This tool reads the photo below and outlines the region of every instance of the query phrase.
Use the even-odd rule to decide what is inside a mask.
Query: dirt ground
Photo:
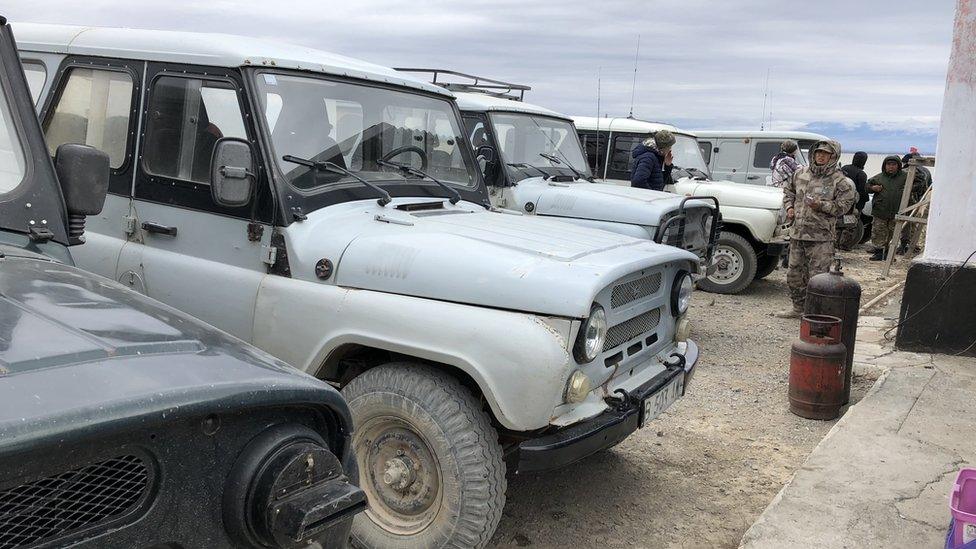
[[[666,413],[616,447],[560,471],[534,475],[516,475],[509,478],[508,499],[501,523],[492,541],[492,547],[736,547],[743,534],[835,422],[804,420],[789,413],[787,395],[789,346],[797,334],[798,321],[774,318],[771,314],[789,306],[784,270],[780,269],[735,297],[696,292],[691,311],[694,337],[703,354],[688,394]],[[905,277],[908,262],[899,258],[887,280],[880,280],[881,264],[868,261],[865,251],[844,253],[845,271],[863,286],[862,304]],[[863,396],[875,380],[856,376],[852,388],[852,404]]]

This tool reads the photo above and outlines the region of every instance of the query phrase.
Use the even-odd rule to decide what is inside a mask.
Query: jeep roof
[[[659,122],[646,121],[628,117],[596,117],[574,116],[573,120],[578,129],[585,130],[595,130],[597,129],[615,132],[624,132],[649,133],[664,129],[675,133],[679,133],[695,137],[695,134],[678,128],[670,124]]]
[[[228,67],[265,66],[308,71],[399,85],[447,96],[453,96],[451,92],[441,87],[405,75],[392,69],[356,59],[311,48],[257,38],[226,34],[28,23],[18,23],[14,31],[19,48],[54,53],[110,57]]]

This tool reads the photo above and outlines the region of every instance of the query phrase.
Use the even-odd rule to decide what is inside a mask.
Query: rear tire
[[[758,260],[757,270],[754,279],[762,279],[766,277],[776,270],[781,258],[778,256],[766,256]]]
[[[718,267],[715,272],[699,282],[699,288],[707,292],[723,294],[736,294],[742,291],[751,284],[756,275],[758,262],[756,253],[749,241],[738,234],[726,231],[722,231],[716,244],[712,257],[712,263]]]
[[[403,362],[392,363],[369,370],[351,381],[342,391],[349,404],[354,421],[353,445],[360,471],[361,486],[368,494],[369,508],[354,518],[351,541],[355,547],[372,548],[485,547],[498,526],[505,501],[506,470],[496,432],[478,400],[454,378],[430,366]]]

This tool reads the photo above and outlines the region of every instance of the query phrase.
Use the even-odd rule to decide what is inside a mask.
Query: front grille
[[[607,334],[604,346],[604,350],[611,350],[656,328],[660,322],[661,308],[656,308],[609,328]]]
[[[121,516],[136,506],[149,487],[149,471],[143,460],[137,456],[127,455],[103,461],[0,491],[0,549],[16,548],[40,542],[48,542],[71,534],[77,531]]]
[[[611,296],[611,308],[616,308],[657,293],[661,287],[662,273],[654,273],[641,278],[615,286],[612,291]]]

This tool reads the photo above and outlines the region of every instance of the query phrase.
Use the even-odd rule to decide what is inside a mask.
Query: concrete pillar
[[[897,345],[900,349],[976,355],[976,254],[963,265],[976,248],[976,0],[957,0],[952,44],[937,146],[933,196],[923,256],[910,267],[903,298]]]

